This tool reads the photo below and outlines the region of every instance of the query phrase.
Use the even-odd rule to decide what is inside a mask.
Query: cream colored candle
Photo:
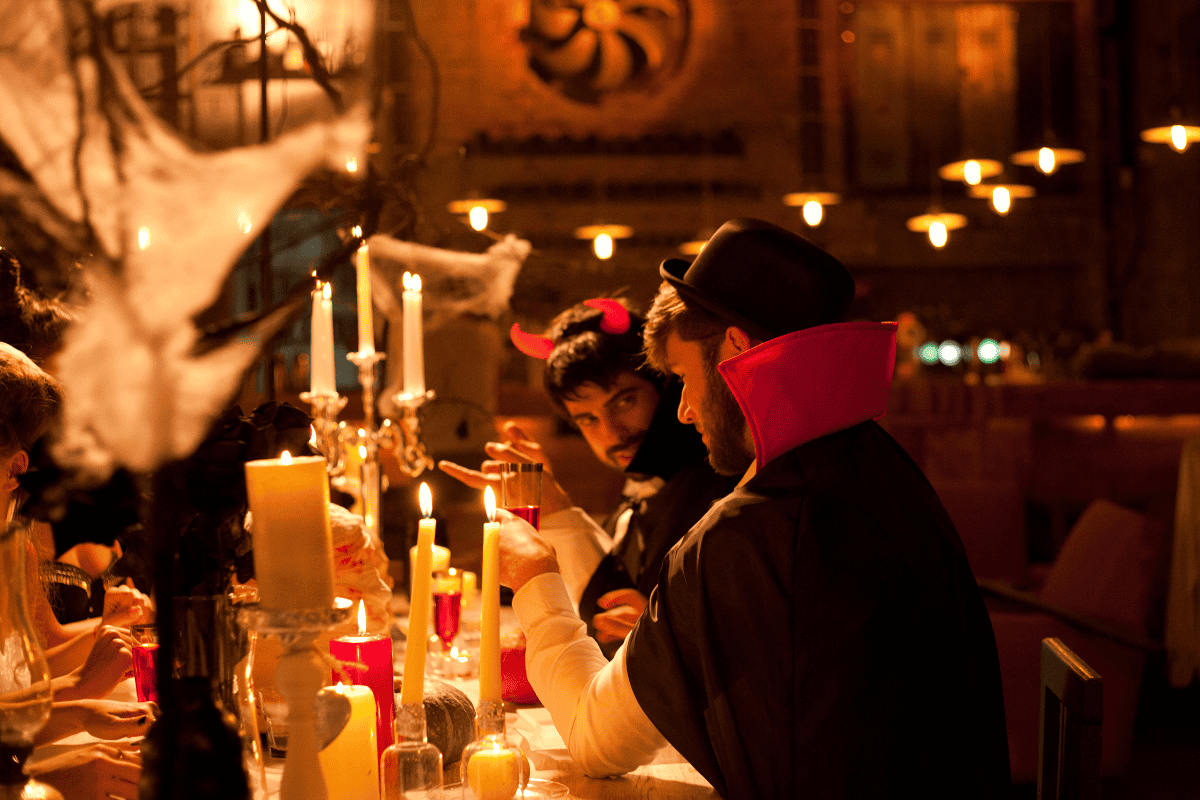
[[[464,571],[462,574],[463,583],[462,592],[463,598],[462,602],[464,607],[472,606],[475,603],[477,590],[477,577],[476,573],[469,571]]]
[[[432,547],[432,553],[430,563],[430,572],[434,572],[443,571],[449,568],[451,554],[448,548],[434,544]],[[415,546],[410,549],[410,563],[415,565],[417,548]]]
[[[403,394],[425,395],[425,382],[423,352],[423,334],[422,285],[420,276],[406,272],[402,279],[404,290],[402,296],[403,318]]]
[[[311,322],[310,367],[310,391],[314,394],[336,394],[331,288],[330,284],[318,282],[317,290],[313,294],[313,304]]]
[[[337,694],[350,701],[351,714],[347,724],[331,743],[318,753],[318,757],[325,779],[329,800],[379,800],[380,794],[379,767],[377,757],[376,704],[372,690],[367,685],[338,685],[321,689],[322,694]]]
[[[432,517],[432,498],[427,484],[422,482],[419,493],[419,501],[424,518],[419,521],[418,540],[410,602],[409,631],[401,696],[401,704],[418,704],[423,702],[423,686],[430,607],[432,600],[430,587],[431,577],[430,559],[437,522]]]
[[[265,607],[280,609],[330,609],[333,602],[332,538],[328,513],[329,492],[325,458],[318,456],[292,458],[286,450],[279,459],[248,461],[245,466],[248,499],[251,511],[255,571],[261,603]]]
[[[364,240],[356,253],[358,331],[359,335],[359,354],[368,355],[375,353],[370,275],[370,261],[368,244]],[[355,235],[361,235],[357,227]]]
[[[485,506],[489,520],[483,527],[480,658],[479,670],[480,702],[502,702],[500,671],[499,592],[499,524],[495,520],[496,501],[492,489],[489,485],[484,492]]]

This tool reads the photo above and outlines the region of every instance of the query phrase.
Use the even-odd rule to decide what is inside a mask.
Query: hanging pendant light
[[[841,199],[840,194],[834,192],[814,191],[803,191],[786,194],[783,199],[784,204],[790,207],[797,207],[801,209],[801,217],[809,227],[817,227],[824,220],[824,207],[840,203]]]
[[[939,249],[946,245],[950,231],[960,229],[967,225],[967,219],[964,215],[945,211],[938,205],[934,205],[924,214],[912,217],[907,220],[906,225],[909,231],[926,233],[932,245]]]
[[[490,215],[506,211],[506,202],[497,199],[485,198],[470,198],[450,201],[446,207],[450,213],[464,217],[466,222],[476,231],[482,231],[488,227]]]
[[[960,181],[970,186],[978,185],[982,180],[998,175],[1004,170],[1001,162],[991,159],[966,159],[945,164],[937,170],[938,176],[944,180],[953,181]]]
[[[1172,125],[1149,128],[1141,131],[1140,137],[1144,142],[1167,144],[1181,154],[1194,142],[1200,141],[1200,126],[1184,124],[1182,120],[1182,114],[1178,106],[1174,106],[1171,111]]]
[[[629,226],[617,224],[597,224],[578,227],[573,234],[579,239],[591,240],[593,244],[593,250],[597,258],[604,260],[612,257],[615,245],[615,240],[628,238],[633,235],[633,229]]]
[[[1061,146],[1054,131],[1052,120],[1053,99],[1048,60],[1052,49],[1050,39],[1050,26],[1048,21],[1043,24],[1040,56],[1041,62],[1041,88],[1043,135],[1043,146],[1019,151],[1012,154],[1009,159],[1014,165],[1034,167],[1046,175],[1051,175],[1062,165],[1076,164],[1084,161],[1086,157],[1082,150]]]
[[[978,185],[969,187],[968,193],[972,198],[988,199],[993,210],[1001,216],[1006,215],[1010,209],[1012,200],[1035,197],[1036,193],[1035,188],[1024,184],[1002,182],[998,183],[982,183]]]

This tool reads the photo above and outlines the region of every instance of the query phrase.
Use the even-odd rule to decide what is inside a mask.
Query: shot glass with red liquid
[[[156,668],[157,654],[159,645],[156,625],[135,625],[130,628],[133,641],[133,665],[136,693],[139,702],[153,701],[157,703]]]
[[[535,528],[539,528],[540,516],[541,489],[543,465],[539,463],[506,463],[500,475],[500,506],[527,521]]]

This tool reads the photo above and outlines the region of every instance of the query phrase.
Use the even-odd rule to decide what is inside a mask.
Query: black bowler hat
[[[732,219],[720,227],[691,263],[681,259],[668,259],[660,265],[660,275],[678,291],[685,303],[695,303],[763,341],[794,331],[845,320],[854,292],[854,280],[841,262],[799,235],[768,222],[751,218]]]

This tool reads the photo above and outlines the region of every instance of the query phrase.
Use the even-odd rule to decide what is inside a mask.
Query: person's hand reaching
[[[485,451],[489,458],[481,466],[480,470],[472,470],[450,461],[439,461],[438,468],[472,488],[481,489],[490,484],[499,496],[499,475],[505,463],[542,463],[541,514],[545,516],[571,507],[573,503],[554,477],[541,444],[527,435],[516,423],[510,421],[503,426],[504,442],[490,442],[485,445]]]
[[[97,628],[95,641],[84,664],[72,673],[73,680],[71,688],[65,692],[59,692],[60,699],[75,699],[102,698],[108,695],[120,681],[132,675],[132,640],[128,629],[104,625]]]
[[[101,624],[127,628],[133,625],[150,623],[153,605],[148,597],[133,586],[131,578],[126,584],[112,587],[105,592],[104,605]]]
[[[528,522],[505,510],[497,509],[496,519],[500,523],[500,549],[499,582],[517,591],[533,578],[548,572],[558,572],[559,568],[554,548],[539,536],[536,530]]]
[[[158,717],[158,706],[154,703],[141,703],[90,699],[77,701],[76,705],[81,708],[83,728],[89,734],[98,739],[112,740],[144,736],[150,725]]]
[[[635,589],[621,589],[604,593],[596,602],[607,611],[594,615],[593,624],[597,632],[597,639],[602,642],[613,642],[623,640],[633,628],[648,604],[648,599]]]

